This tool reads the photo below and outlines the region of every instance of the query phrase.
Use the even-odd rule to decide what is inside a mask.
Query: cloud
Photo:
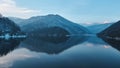
[[[110,21],[106,20],[103,22],[103,24],[110,23]]]
[[[0,13],[4,15],[5,16],[11,16],[18,17],[27,18],[31,16],[39,14],[41,12],[38,10],[34,10],[30,9],[17,6],[16,2],[13,0],[1,0],[0,3]]]

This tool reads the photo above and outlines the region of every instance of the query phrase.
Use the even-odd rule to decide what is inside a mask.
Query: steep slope
[[[29,31],[33,31],[37,29],[45,28],[54,27],[55,26],[63,28],[67,30],[71,33],[73,34],[73,33],[77,34],[75,33],[79,34],[89,32],[87,29],[82,26],[67,20],[67,19],[64,18],[58,15],[54,15],[50,14],[52,15],[42,16],[33,17],[23,22],[26,24],[22,27],[23,30],[29,32]]]
[[[119,21],[115,23],[103,31],[99,33],[98,32],[98,36],[102,37],[113,38],[120,37],[120,21]]]
[[[17,25],[12,21],[7,18],[3,17],[4,18],[0,18],[0,34],[8,33],[13,34],[14,34],[21,31],[19,26]]]

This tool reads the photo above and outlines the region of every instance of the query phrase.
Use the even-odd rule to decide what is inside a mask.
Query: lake
[[[72,37],[63,42],[57,42],[57,43],[46,41],[31,39],[27,39],[23,41],[21,41],[18,45],[18,43],[13,47],[15,43],[15,42],[10,45],[9,44],[9,48],[4,48],[8,46],[1,46],[0,55],[1,53],[0,62],[0,68],[120,68],[120,51],[119,42],[115,43],[115,41],[111,43],[112,42],[107,42],[111,40],[108,40],[106,41],[96,37]],[[10,43],[5,43],[8,44]],[[3,48],[5,49],[2,49]]]

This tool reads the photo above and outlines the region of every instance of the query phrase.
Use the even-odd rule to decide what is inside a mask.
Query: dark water
[[[72,37],[62,42],[56,43],[52,42],[33,39],[29,38],[25,40],[18,44],[17,42],[16,45],[12,45],[16,43],[6,43],[6,46],[2,45],[0,47],[1,48],[0,53],[1,54],[0,61],[0,68],[120,68],[120,45],[120,41],[106,40],[104,38],[104,42],[102,39],[95,37]],[[9,48],[5,48],[8,46],[9,46]],[[3,49],[4,48],[6,49]]]

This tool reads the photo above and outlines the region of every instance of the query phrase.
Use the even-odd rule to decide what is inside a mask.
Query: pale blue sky
[[[11,0],[15,2],[17,6],[24,8],[26,8],[31,10],[40,11],[36,13],[38,14],[36,14],[35,13],[28,16],[32,16],[39,15],[54,14],[58,14],[74,22],[81,23],[86,23],[90,24],[96,22],[106,23],[107,22],[116,21],[120,20],[120,8],[119,10],[120,4],[120,0]]]

